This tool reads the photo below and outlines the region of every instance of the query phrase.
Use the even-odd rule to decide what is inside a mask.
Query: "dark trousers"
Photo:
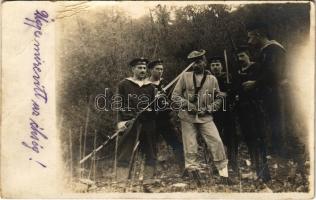
[[[248,148],[248,150],[251,160],[255,165],[257,176],[261,178],[264,182],[270,180],[270,175],[267,163],[266,155],[267,157],[266,149],[264,119],[263,111],[261,107],[260,102],[250,101],[239,102],[237,106],[237,110],[240,126],[242,133],[243,137]]]
[[[237,135],[236,128],[234,113],[231,111],[220,111],[215,113],[214,118],[214,122],[220,134],[222,140],[227,149],[227,155],[229,162],[229,164],[233,167],[234,171],[238,169],[238,164],[237,160],[238,156],[238,152],[239,136]]]
[[[271,138],[272,152],[281,155],[285,154],[284,149],[284,123],[282,117],[282,112],[283,112],[281,100],[277,90],[276,90],[266,94],[263,99],[263,105],[267,118],[268,126],[270,127],[271,131]]]
[[[175,123],[172,118],[171,113],[172,112],[161,112],[157,114],[156,123],[156,131],[158,135],[161,135],[166,142],[172,149],[175,155],[177,160],[183,164],[184,159],[183,150],[183,146],[180,139],[181,139],[181,134],[179,130],[177,128]]]
[[[119,137],[118,148],[118,163],[117,163],[119,167],[128,167],[131,160],[134,148],[137,142],[137,130],[139,130],[139,148],[141,152],[145,157],[144,179],[151,179],[154,175],[154,169],[156,164],[156,160],[157,154],[155,145],[156,145],[155,121],[151,119],[147,119],[143,120],[139,120],[134,123],[133,126],[129,132],[125,132],[123,135]],[[141,125],[141,129],[138,129],[139,125]]]
[[[299,164],[299,168],[304,169],[305,156],[306,156],[305,147],[304,143],[298,138],[303,134],[305,125],[301,125],[303,121],[299,122],[302,118],[297,114],[301,113],[297,110],[297,107],[293,101],[292,95],[289,88],[285,88],[279,89],[275,89],[266,95],[264,99],[264,106],[268,120],[268,124],[271,129],[271,142],[272,152],[284,158],[288,159],[292,159]]]

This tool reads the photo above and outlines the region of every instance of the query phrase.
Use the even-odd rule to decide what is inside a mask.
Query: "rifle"
[[[108,136],[107,140],[102,143],[99,147],[95,149],[89,154],[79,161],[80,165],[81,164],[87,160],[93,155],[97,153],[99,151],[108,143],[117,137],[119,133],[123,132],[127,132],[130,131],[133,126],[135,122],[142,113],[146,110],[156,101],[156,96],[155,99],[147,105],[144,109],[137,113],[137,115],[132,119],[132,123],[128,126],[127,130],[117,130],[113,135],[109,136]],[[188,67],[187,67],[174,79],[166,86],[162,89],[165,91],[173,85],[185,72],[191,68],[194,63],[193,61]]]
[[[226,20],[225,19],[224,23],[220,23],[223,25],[224,29],[228,36],[230,44],[232,48],[233,52],[233,57],[236,63],[238,63],[238,59],[236,55],[237,51],[237,47],[236,44],[233,39],[231,35],[231,33],[229,29],[227,27],[227,23],[225,23],[225,21],[228,21]],[[226,54],[226,58],[225,60],[227,67],[226,66],[227,73],[228,75],[228,67],[229,69],[227,62],[227,52]],[[231,70],[232,76],[236,75],[234,70]],[[218,14],[217,14],[215,16],[218,20],[219,16]],[[219,21],[218,22],[219,24]],[[225,52],[224,53],[225,55]]]
[[[180,77],[187,71],[191,68],[194,63],[193,61],[187,68],[186,68],[174,79],[166,86],[162,89],[165,91],[170,87],[176,82],[177,82]]]
[[[230,42],[234,52],[238,51],[237,50],[237,48],[236,44],[233,39],[229,30],[228,30],[226,25],[224,25],[229,37]]]
[[[142,125],[140,123],[137,128],[137,132],[135,144],[132,152],[131,159],[129,163],[129,167],[128,176],[127,180],[130,180],[132,177],[132,173],[133,165],[135,158],[136,153],[138,149],[140,141],[139,142],[139,137]],[[168,85],[161,89],[164,91],[164,92],[176,82],[187,70],[191,68],[191,66],[195,63],[193,62],[187,67],[174,79]],[[154,101],[155,103],[156,98],[155,96],[155,99],[143,110],[146,110]],[[199,184],[198,184],[199,186],[201,185]]]
[[[238,61],[237,53],[238,49],[236,44],[232,36],[230,31],[227,27],[227,25],[226,23],[222,23],[225,31],[227,34],[232,50],[232,55],[234,63],[234,64],[238,64],[239,60]],[[227,74],[226,72],[226,77],[228,85],[228,87],[230,87],[229,85],[233,82],[237,81],[238,83],[238,76],[237,69],[232,67],[230,68],[231,76],[231,80],[229,80],[229,76],[228,69],[229,69],[227,55],[226,49],[225,48],[224,53],[225,61]],[[231,110],[233,109],[236,104],[237,99],[236,101],[235,97],[231,104],[230,109]],[[237,88],[231,88],[229,89],[233,92]],[[232,63],[229,65],[232,66]],[[217,16],[216,16],[217,18],[219,17]]]
[[[124,132],[129,132],[132,128],[133,127],[135,122],[138,118],[142,112],[143,112],[150,106],[151,106],[154,101],[152,101],[145,109],[141,111],[131,120],[132,122],[133,123],[129,124],[128,128],[124,130],[120,129],[116,131],[113,135],[109,136],[106,137],[108,137],[99,147],[95,149],[89,154],[79,161],[80,165],[81,164],[87,160],[92,156],[102,149],[105,145],[116,138],[119,134],[119,133]]]
[[[122,132],[122,130],[118,130],[111,136],[106,136],[108,137],[99,147],[95,149],[89,154],[79,161],[80,165],[81,164],[91,157],[91,156],[95,154],[99,151],[109,142],[115,138],[116,138],[117,135],[121,132]]]
[[[228,85],[230,83],[229,76],[228,62],[227,57],[226,48],[224,51],[225,69],[226,67],[226,79]]]
[[[132,172],[131,174],[132,170],[134,161],[136,152],[138,148],[140,142],[139,139],[140,133],[142,126],[142,124],[139,124],[137,128],[136,142],[134,147],[133,150],[131,158],[129,165],[128,179],[131,179],[132,175]]]

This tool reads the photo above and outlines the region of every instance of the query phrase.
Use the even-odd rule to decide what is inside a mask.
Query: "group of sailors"
[[[119,83],[117,93],[122,99],[122,108],[118,112],[118,120],[117,127],[124,132],[118,139],[117,154],[118,177],[127,178],[128,169],[137,147],[145,155],[144,182],[144,188],[150,184],[155,174],[155,168],[157,160],[157,145],[158,137],[162,137],[172,149],[179,164],[187,172],[199,169],[201,164],[198,158],[198,136],[203,139],[212,158],[212,162],[215,166],[218,175],[223,182],[229,184],[236,184],[229,176],[229,168],[237,173],[239,165],[237,161],[238,147],[242,139],[247,146],[249,155],[258,179],[263,182],[267,182],[271,179],[267,162],[267,151],[280,155],[284,154],[284,123],[281,116],[282,101],[281,103],[282,86],[288,82],[284,74],[285,63],[285,48],[277,42],[269,39],[266,27],[262,24],[256,23],[247,27],[248,35],[248,46],[241,46],[235,53],[239,65],[236,75],[229,74],[225,68],[225,58],[214,56],[208,60],[206,50],[194,50],[188,54],[187,59],[192,65],[191,69],[180,74],[174,88],[168,93],[165,89],[166,83],[162,77],[165,66],[163,60],[158,59],[150,62],[144,58],[135,58],[128,64],[134,76],[126,78]],[[164,110],[154,110],[151,103],[145,104],[143,102],[154,102],[158,99],[168,99],[157,103],[163,104]],[[256,48],[260,52],[258,57],[254,62],[251,56],[249,46]],[[271,138],[268,142],[272,149],[267,150],[267,125],[271,131]],[[181,131],[176,127],[175,112],[181,124]],[[177,110],[169,104],[173,102],[177,102]],[[237,123],[241,130],[237,132]]]

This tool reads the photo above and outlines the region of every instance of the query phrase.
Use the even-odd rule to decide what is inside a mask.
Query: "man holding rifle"
[[[118,88],[118,93],[117,98],[121,98],[122,105],[119,106],[120,108],[118,112],[118,129],[122,130],[127,129],[123,135],[124,136],[119,137],[118,145],[117,158],[118,174],[120,179],[122,180],[130,178],[131,168],[138,145],[145,158],[144,179],[143,184],[145,192],[147,187],[153,180],[156,162],[156,150],[155,146],[156,142],[155,125],[155,114],[152,108],[152,103],[155,98],[155,89],[151,83],[145,79],[147,74],[147,68],[148,60],[143,58],[137,58],[131,61],[129,65],[133,73],[133,77],[126,78],[119,83]]]
[[[181,121],[182,135],[185,159],[185,166],[188,171],[199,169],[199,164],[197,161],[198,145],[197,138],[197,134],[201,134],[206,143],[209,150],[211,151],[214,163],[223,182],[231,184],[232,182],[228,177],[227,161],[223,144],[217,129],[213,121],[213,112],[221,108],[221,105],[224,98],[221,94],[219,88],[218,83],[216,78],[205,70],[207,63],[205,56],[205,50],[198,51],[193,51],[188,55],[188,59],[193,62],[193,72],[186,72],[180,77],[174,89],[172,96],[172,100],[180,104],[181,109],[178,115]]]

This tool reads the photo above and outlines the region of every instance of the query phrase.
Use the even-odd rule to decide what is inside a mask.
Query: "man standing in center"
[[[186,72],[179,78],[172,95],[172,99],[174,102],[180,103],[181,109],[179,112],[179,117],[181,121],[182,136],[184,149],[185,161],[185,165],[186,169],[199,169],[199,164],[197,161],[198,145],[197,138],[197,134],[201,134],[207,145],[212,155],[214,163],[223,181],[229,181],[228,176],[228,171],[227,167],[228,161],[226,158],[224,147],[218,131],[213,121],[213,112],[221,108],[221,106],[225,97],[221,95],[218,84],[217,79],[205,70],[207,63],[205,55],[206,51],[204,49],[199,51],[193,51],[188,55],[188,59],[194,63],[192,72]]]

